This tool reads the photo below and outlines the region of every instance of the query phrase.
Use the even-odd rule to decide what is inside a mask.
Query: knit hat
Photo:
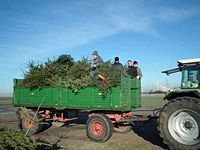
[[[133,64],[138,64],[138,62],[136,61],[134,61]]]
[[[98,52],[96,51],[95,51],[91,54],[94,55],[98,56]]]
[[[115,61],[119,61],[119,57],[115,57]]]

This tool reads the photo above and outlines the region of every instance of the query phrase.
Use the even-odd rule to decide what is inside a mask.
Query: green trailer
[[[74,92],[70,89],[65,88],[60,86],[56,87],[47,87],[40,89],[35,89],[25,88],[19,84],[23,81],[20,79],[14,79],[14,87],[13,102],[14,106],[21,108],[17,112],[19,115],[21,127],[23,130],[30,134],[33,134],[41,131],[43,125],[50,122],[54,124],[61,125],[66,122],[78,118],[78,116],[72,117],[68,115],[71,110],[79,111],[83,111],[87,112],[88,116],[88,120],[86,126],[87,130],[87,134],[90,139],[97,142],[104,142],[110,138],[112,134],[113,130],[119,132],[128,132],[131,128],[131,121],[133,117],[132,110],[141,107],[141,85],[140,80],[121,76],[121,86],[113,87],[110,91],[106,96],[102,95],[99,89],[95,87],[89,87],[81,89],[77,92]]]

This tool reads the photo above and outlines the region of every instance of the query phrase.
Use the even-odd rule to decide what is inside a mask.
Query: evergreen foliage
[[[120,81],[121,73],[125,74],[125,70],[123,69],[112,69],[111,67],[111,63],[110,61],[106,62],[101,66],[95,69],[96,74],[97,75],[93,78],[90,77],[91,65],[90,61],[88,59],[84,58],[74,63],[74,59],[69,55],[62,55],[56,59],[52,60],[49,59],[48,61],[44,63],[38,64],[32,61],[29,62],[28,67],[28,71],[24,73],[24,79],[21,86],[32,88],[40,88],[40,89],[48,86],[55,87],[65,87],[69,89],[71,89],[75,92],[78,92],[79,89],[89,87],[96,87],[100,89],[104,96],[109,92],[110,92],[111,88],[120,85]],[[100,78],[99,78],[98,74],[104,77],[104,79]]]
[[[37,145],[35,141],[30,139],[31,138],[26,137],[23,133],[12,130],[9,130],[5,131],[1,131],[0,134],[0,149],[3,150],[35,150],[37,147]]]

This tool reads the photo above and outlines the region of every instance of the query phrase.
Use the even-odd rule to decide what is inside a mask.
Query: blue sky
[[[176,66],[176,61],[180,59],[200,57],[200,1],[196,0],[176,0],[172,1],[164,0],[150,0],[146,1],[140,0],[135,1],[133,0],[97,0],[79,0],[75,1],[67,0],[27,0],[0,0],[0,97],[12,94],[12,82],[13,78],[23,78],[22,70],[26,69],[26,65],[29,60],[34,60],[39,62],[43,62],[50,58],[56,57],[62,54],[71,54],[77,60],[84,56],[91,57],[92,50],[98,50],[104,60],[112,60],[115,56],[119,56],[122,63],[125,64],[128,59],[135,60],[139,62],[143,72],[143,90],[155,89],[157,81],[162,89],[166,86],[178,86],[180,80],[177,74],[170,77],[160,74],[162,70],[172,68]]]

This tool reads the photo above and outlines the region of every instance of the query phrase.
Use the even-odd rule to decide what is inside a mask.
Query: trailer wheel
[[[117,126],[114,126],[113,130],[114,128],[114,132],[119,133],[125,134],[129,132],[132,128],[133,127],[129,125],[125,126],[119,125],[115,125]]]
[[[166,144],[171,148],[178,150],[199,150],[200,148],[200,100],[195,98],[189,97],[181,97],[175,99],[171,101],[166,105],[164,107],[160,114],[159,124],[158,129],[160,130],[160,134]]]
[[[96,115],[92,115],[88,120],[86,126],[86,130],[87,130],[86,132],[89,139],[96,142],[104,142],[110,139],[113,133],[113,125],[110,119],[106,115],[102,114],[94,114]]]
[[[41,117],[40,115],[35,113],[34,111],[29,111],[29,110],[25,113],[23,113],[21,117],[22,121],[22,129],[26,134],[26,131],[28,135],[32,135],[39,132],[40,130],[41,132],[43,125],[42,127],[41,121]]]

